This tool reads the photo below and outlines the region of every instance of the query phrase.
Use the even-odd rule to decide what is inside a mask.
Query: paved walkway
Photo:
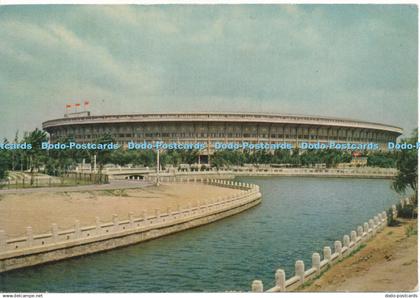
[[[122,189],[139,188],[148,186],[153,185],[153,183],[140,180],[111,180],[109,184],[91,185],[70,186],[56,187],[45,187],[31,188],[9,189],[1,189],[0,194],[30,193],[37,192],[67,192],[90,191],[101,190],[118,189]]]

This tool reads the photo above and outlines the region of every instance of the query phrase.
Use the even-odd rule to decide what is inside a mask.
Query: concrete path
[[[139,188],[153,185],[153,183],[139,180],[111,180],[109,184],[91,185],[72,186],[54,187],[45,187],[31,188],[9,189],[1,189],[0,194],[30,193],[39,192],[67,192],[90,191],[101,190],[118,189],[122,189]]]

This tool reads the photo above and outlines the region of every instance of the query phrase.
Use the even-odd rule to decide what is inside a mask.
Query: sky
[[[0,6],[0,137],[12,138],[17,130],[21,132],[40,128],[43,121],[63,117],[66,104],[89,100],[92,114],[167,112],[260,112],[316,115],[349,118],[390,124],[402,127],[408,136],[417,125],[417,76],[418,70],[417,7],[412,5],[276,5],[126,5],[122,6],[78,5]]]

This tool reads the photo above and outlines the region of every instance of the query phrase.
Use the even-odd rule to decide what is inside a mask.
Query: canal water
[[[200,292],[249,291],[252,280],[262,279],[266,288],[273,286],[275,269],[284,268],[288,277],[293,274],[294,264],[297,259],[303,259],[306,267],[310,265],[311,254],[316,251],[320,252],[325,245],[333,247],[332,243],[359,225],[397,201],[398,196],[390,189],[390,180],[363,179],[275,177],[241,178],[237,180],[259,184],[263,195],[262,204],[250,210],[218,222],[137,245],[106,252],[0,274],[0,292]]]

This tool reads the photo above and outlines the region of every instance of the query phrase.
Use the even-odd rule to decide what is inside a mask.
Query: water
[[[325,245],[333,246],[333,242],[359,225],[397,201],[397,196],[390,188],[390,180],[323,178],[286,178],[273,177],[269,178],[241,178],[237,180],[259,184],[263,195],[263,203],[255,208],[229,218],[204,226],[144,243],[107,252],[62,261],[0,274],[0,291],[7,292],[191,292],[249,291],[252,279],[262,279],[266,289],[274,284],[274,273],[277,268],[284,268],[288,277],[293,274],[294,264],[297,259],[303,259],[306,266],[310,265],[311,254],[316,251],[320,252]]]

